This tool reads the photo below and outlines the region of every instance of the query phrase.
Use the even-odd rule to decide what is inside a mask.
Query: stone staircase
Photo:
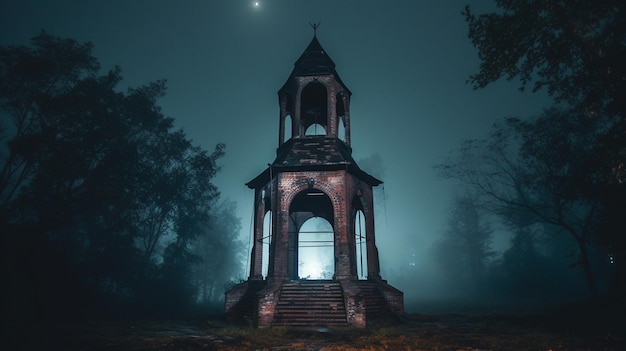
[[[368,325],[372,325],[394,321],[398,321],[398,317],[391,310],[387,302],[375,283],[370,281],[358,281],[357,285],[361,292],[366,309],[366,318]]]
[[[347,326],[346,313],[342,288],[339,282],[320,280],[314,281],[307,281],[287,282],[282,285],[279,295],[272,324],[274,326]]]
[[[370,319],[380,315],[388,310],[388,307],[386,302],[375,284],[375,283],[364,281],[359,281],[358,286],[363,295],[363,300],[366,307],[366,318]]]
[[[226,311],[225,315],[226,321],[242,324],[252,325],[254,322],[255,313],[258,303],[258,294],[266,285],[266,281],[258,281],[250,280],[250,281],[243,283],[231,290],[231,291],[240,290],[244,290],[245,292],[237,297],[234,297],[235,303]],[[227,294],[227,300],[229,297]]]

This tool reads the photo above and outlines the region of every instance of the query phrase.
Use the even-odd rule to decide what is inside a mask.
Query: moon
[[[253,7],[255,8],[259,8],[260,6],[260,1],[254,1],[253,3]]]

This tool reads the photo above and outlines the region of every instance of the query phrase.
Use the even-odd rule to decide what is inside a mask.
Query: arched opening
[[[286,109],[288,114],[292,114],[294,110],[293,98],[292,98],[291,94],[287,93],[286,96]]]
[[[327,120],[327,108],[328,104],[327,91],[325,86],[319,82],[312,82],[303,89],[301,95],[301,112],[300,116],[303,129],[308,130],[311,125],[316,124],[324,126],[323,130],[326,132]]]
[[[269,267],[269,263],[270,247],[272,239],[271,216],[271,211],[267,211],[264,217],[263,225],[262,248],[262,275],[265,279],[268,275]]]
[[[356,257],[357,265],[357,275],[358,279],[367,279],[367,274],[368,270],[367,263],[367,244],[366,221],[365,216],[362,210],[357,210],[355,217],[355,222],[354,226],[355,230]]]
[[[336,106],[335,111],[336,109],[337,123],[337,136],[341,141],[346,141],[345,120],[345,109],[343,96],[340,92],[336,96]]]
[[[298,193],[291,202],[289,209],[289,221],[287,251],[287,273],[290,279],[332,279],[335,269],[334,256],[334,209],[329,196],[325,193],[313,187],[315,181],[311,180],[309,188]]]
[[[311,125],[306,129],[305,135],[311,136],[312,135],[326,135],[326,130],[324,126],[320,124],[316,123],[315,123]]]
[[[331,224],[323,218],[319,217],[313,217],[306,221],[301,227],[298,234],[298,277],[301,279],[310,279],[315,280],[328,279],[332,279],[334,274],[334,233]]]
[[[287,115],[285,118],[284,125],[284,140],[286,141],[293,137],[292,128],[292,120],[291,115]]]
[[[344,116],[340,116],[342,117],[338,118],[338,138],[341,140],[345,142],[346,140],[346,136],[345,123]]]

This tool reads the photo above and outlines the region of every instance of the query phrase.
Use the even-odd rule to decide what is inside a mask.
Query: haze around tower
[[[137,86],[162,78],[168,79],[168,93],[159,103],[166,114],[196,142],[210,149],[217,141],[226,143],[226,155],[221,162],[222,169],[215,181],[223,197],[235,200],[242,225],[241,239],[249,243],[253,193],[243,185],[274,158],[278,140],[278,106],[276,93],[290,73],[294,63],[314,35],[309,23],[323,22],[316,35],[334,62],[342,79],[352,92],[351,111],[353,157],[363,169],[385,181],[376,194],[376,230],[383,277],[403,290],[402,271],[416,267],[427,273],[432,264],[429,250],[442,232],[455,190],[450,183],[438,177],[432,166],[440,162],[465,139],[483,137],[495,120],[508,115],[526,117],[538,114],[548,101],[542,94],[518,93],[516,83],[501,82],[480,91],[473,90],[465,81],[478,67],[477,53],[467,38],[467,26],[461,13],[466,1],[454,0],[423,2],[404,0],[385,3],[379,1],[283,0],[251,2],[247,0],[191,1],[180,3],[168,1],[113,1],[100,2],[26,0],[0,2],[0,45],[23,45],[43,29],[51,34],[94,43],[94,54],[107,70],[119,64],[125,78],[121,86]],[[494,247],[504,250],[509,244],[508,238],[495,237]],[[474,5],[477,11],[491,10],[493,5],[481,4]]]

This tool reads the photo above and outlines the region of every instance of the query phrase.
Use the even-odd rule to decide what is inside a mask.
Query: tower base
[[[380,279],[370,280],[290,280],[284,281],[250,280],[239,284],[226,293],[225,306],[225,316],[227,321],[259,327],[283,326],[304,327],[327,327],[342,326],[365,327],[379,324],[402,323],[404,314],[403,293]]]

